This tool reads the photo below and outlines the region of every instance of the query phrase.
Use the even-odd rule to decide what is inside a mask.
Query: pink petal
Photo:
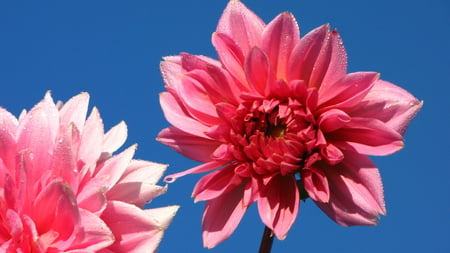
[[[77,238],[71,246],[69,252],[79,253],[97,252],[111,245],[115,240],[114,235],[102,219],[98,216],[94,214],[83,209],[79,209],[81,221],[81,224],[83,224],[83,230],[77,234]]]
[[[302,38],[300,40],[294,48],[290,56],[288,63],[288,71],[287,75],[289,80],[304,80],[308,87],[315,87],[320,84],[311,82],[311,78],[314,74],[317,80],[318,74],[316,72],[320,71],[319,73],[323,74],[324,65],[321,69],[314,69],[317,61],[322,61],[319,57],[323,47],[324,48],[328,46],[329,34],[329,25],[324,25],[313,30],[307,34]]]
[[[399,133],[385,125],[384,123],[376,119],[360,118],[353,117],[346,126],[327,135],[327,139],[339,148],[353,151],[361,154],[372,155],[388,155],[398,151],[403,147],[403,138]]]
[[[223,33],[231,37],[242,50],[245,56],[253,46],[259,46],[261,39],[261,35],[263,30],[265,26],[264,22],[254,13],[250,10],[241,2],[236,0],[233,0],[229,2],[220,19],[216,31],[219,33]]]
[[[330,200],[328,204],[320,203],[316,203],[327,215],[338,223],[345,226],[358,225],[372,225],[376,224],[376,218],[381,214],[385,214],[386,212],[383,194],[383,188],[380,176],[378,170],[371,160],[365,156],[354,153],[345,153],[346,159],[340,164],[333,167],[329,167],[324,164],[320,165],[327,176],[330,187]]]
[[[351,121],[351,117],[348,114],[341,110],[337,109],[330,109],[332,110],[328,110],[319,116],[319,125],[322,132],[326,133],[334,131],[343,127],[349,122]]]
[[[262,220],[265,225],[273,230],[278,239],[282,240],[286,238],[287,233],[293,224],[298,214],[300,202],[299,203],[300,197],[296,182],[294,176],[273,176],[264,186],[260,188],[260,196],[258,200],[258,210]]]
[[[182,65],[185,70],[190,71],[186,75],[198,81],[203,86],[213,103],[222,102],[227,102],[233,104],[238,101],[242,91],[241,89],[245,88],[246,84],[236,83],[231,74],[222,67],[221,63],[210,58],[182,53]]]
[[[0,123],[0,159],[4,165],[7,170],[10,170],[7,168],[14,168],[14,167],[16,163],[16,142],[14,138],[14,131],[13,133],[7,130],[8,129],[7,124],[2,124]],[[2,115],[0,110],[0,120],[1,122],[2,117]]]
[[[423,102],[416,99],[415,97],[405,90],[391,83],[382,80],[378,80],[366,96],[361,102],[361,106],[357,107],[355,111],[352,114],[359,117],[376,118],[386,123],[387,126],[394,129],[401,134],[405,132],[410,122],[415,116],[421,108],[423,104]]]
[[[108,248],[114,252],[154,252],[160,241],[162,236],[162,232],[166,227],[161,227],[161,223],[158,221],[158,217],[153,217],[149,215],[143,210],[135,206],[118,201],[110,201],[102,215],[102,218],[114,234],[115,242]]]
[[[322,111],[327,110],[323,108],[353,108],[365,97],[379,77],[379,73],[369,72],[357,72],[348,74],[332,85],[328,85],[320,88],[319,91],[319,107],[322,108]]]
[[[68,128],[65,129],[56,143],[51,165],[52,176],[56,178],[61,178],[64,182],[69,184],[73,190],[78,189],[78,180],[76,168],[76,157],[72,135],[75,127],[73,123],[71,123]]]
[[[134,145],[119,154],[113,156],[105,161],[103,165],[97,166],[98,167],[95,172],[94,176],[100,178],[104,178],[105,185],[106,189],[109,189],[118,182],[121,177],[127,168],[129,164],[133,157],[136,150],[136,145]]]
[[[181,62],[181,56],[170,56],[168,57],[164,57],[162,63],[161,61],[160,67],[163,79],[165,84],[170,87],[176,87],[180,85],[181,85],[181,80],[184,73],[185,72],[182,67]]]
[[[81,141],[78,153],[79,160],[80,160],[90,168],[95,168],[97,161],[100,156],[102,152],[102,148],[104,131],[103,123],[97,108],[94,107],[90,115],[86,121],[84,127],[83,131],[81,134]]]
[[[113,153],[114,152],[118,149],[125,143],[127,136],[127,128],[126,124],[123,121],[118,124],[112,128],[105,134],[103,142],[103,152]]]
[[[116,200],[135,205],[142,208],[146,203],[150,201],[154,198],[166,192],[167,191],[167,187],[158,186],[142,182],[136,181],[138,182],[128,182],[120,183],[115,185],[107,192],[106,196],[108,200]]]
[[[224,66],[240,83],[245,84],[247,83],[243,66],[244,66],[244,62],[245,58],[241,49],[231,38],[224,34],[218,33],[214,33],[212,37],[212,42],[216,50],[221,62]]]
[[[341,38],[338,32],[335,30],[330,33],[329,45],[328,49],[329,59],[325,65],[326,69],[326,73],[325,73],[321,82],[320,89],[322,89],[329,85],[331,86],[340,79],[346,75],[347,71],[347,54],[345,49]]]
[[[160,104],[166,118],[172,125],[189,133],[203,138],[210,139],[204,133],[208,131],[208,127],[200,123],[192,118],[188,115],[186,113],[180,106],[177,100],[173,96],[173,95],[167,92],[162,92],[164,93],[160,93]]]
[[[242,183],[243,179],[239,176],[235,174],[234,169],[235,171],[236,164],[231,164],[227,166],[209,174],[201,178],[197,183],[193,191],[192,196],[195,197],[195,202],[217,198],[219,196],[227,193],[227,192],[232,190]]]
[[[67,240],[72,234],[77,232],[77,228],[79,224],[80,220],[78,209],[76,202],[75,196],[69,186],[64,184],[60,180],[55,180],[48,184],[36,198],[34,202],[32,217],[35,223],[37,228],[39,228],[40,233],[44,233],[51,230],[58,232],[58,239],[62,241]]]
[[[136,182],[140,181],[152,184],[156,184],[161,178],[163,174],[167,169],[167,165],[148,161],[140,160],[132,160],[128,166],[120,179],[117,183]]]
[[[267,56],[261,49],[255,47],[252,48],[247,56],[245,63],[245,72],[250,85],[257,94],[259,94],[264,96],[270,91],[265,89],[269,87],[267,86],[273,81],[273,75],[269,60]]]
[[[300,34],[298,25],[294,17],[291,13],[286,12],[279,15],[266,26],[262,35],[262,49],[267,55],[270,61],[270,65],[271,65],[276,74],[276,79],[282,79],[286,80],[287,66],[290,55],[294,46],[298,43]]]
[[[212,161],[205,163],[192,168],[181,172],[169,175],[164,178],[165,183],[171,183],[175,181],[177,179],[184,176],[189,174],[200,173],[210,171],[219,168],[228,163],[228,161]]]
[[[208,248],[212,248],[214,247],[229,237],[237,227],[247,208],[243,202],[243,195],[244,187],[242,184],[240,187],[236,187],[231,191],[217,198],[210,200],[208,200],[205,206],[205,210],[203,216],[203,222],[202,226],[203,230],[203,239],[204,247]]]
[[[330,195],[330,191],[327,178],[325,174],[320,167],[319,169],[313,165],[308,168],[303,168],[301,172],[301,176],[303,185],[308,194],[314,201],[327,203],[329,201]]]
[[[60,110],[60,122],[61,126],[67,127],[72,123],[74,123],[78,130],[82,133],[84,125],[86,119],[89,101],[89,94],[85,92],[82,93],[73,97],[64,104]]]
[[[51,157],[54,144],[59,128],[59,117],[58,112],[49,93],[47,93],[44,99],[33,108],[25,117],[21,122],[17,130],[17,153],[25,149],[33,157],[32,162],[35,166],[39,166],[42,170],[33,169],[28,172],[30,177],[31,182],[35,182],[39,178],[43,172],[46,172],[45,169],[50,167]]]
[[[15,140],[15,134],[19,123],[18,122],[17,118],[8,111],[0,107],[0,126],[2,127],[2,131],[8,132]]]
[[[215,107],[208,94],[202,86],[196,79],[186,76],[182,80],[182,85],[178,86],[177,94],[179,97],[180,101],[182,101],[185,108],[193,118],[206,125],[212,125],[217,124],[221,121],[219,120]]]
[[[207,139],[190,134],[173,127],[163,129],[158,135],[157,140],[158,141],[170,147],[176,151],[191,159],[202,162],[206,162],[211,161],[211,156],[220,144],[219,142],[209,139]]]

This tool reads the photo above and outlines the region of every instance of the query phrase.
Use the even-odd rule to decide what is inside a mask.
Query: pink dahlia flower
[[[400,87],[379,79],[380,75],[374,72],[347,73],[347,56],[338,31],[330,31],[328,24],[319,27],[300,38],[298,25],[291,13],[283,13],[267,24],[237,0],[231,0],[225,10],[211,39],[221,60],[184,53],[164,58],[161,67],[167,91],[160,94],[160,102],[166,118],[173,126],[162,130],[157,137],[160,141],[189,158],[202,162],[200,166],[169,176],[166,180],[171,181],[190,173],[210,172],[197,183],[193,192],[196,201],[207,201],[203,217],[203,238],[205,247],[213,247],[228,237],[235,229],[249,205],[256,201],[261,220],[280,239],[284,239],[299,211],[300,200],[309,197],[334,221],[344,226],[377,224],[377,216],[386,213],[381,179],[377,168],[367,155],[386,155],[394,153],[403,147],[403,134],[411,120],[423,104]]]
[[[125,123],[120,123],[105,134],[99,112],[95,108],[86,120],[89,96],[86,92],[72,98],[64,105],[56,105],[49,94],[29,112],[23,112],[18,119],[0,107],[0,252],[71,252],[75,253],[100,252],[153,252],[158,245],[164,231],[171,221],[178,207],[174,206],[145,210],[141,209],[146,202],[166,191],[166,187],[155,185],[165,170],[165,165],[132,159],[136,146],[131,147],[116,155],[111,155],[126,141],[127,131]]]

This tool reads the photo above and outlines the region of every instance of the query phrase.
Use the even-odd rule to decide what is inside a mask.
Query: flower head
[[[118,154],[112,155],[126,141],[127,131],[125,123],[120,123],[104,134],[103,124],[96,107],[86,120],[89,96],[86,92],[70,99],[66,104],[55,104],[48,92],[43,100],[28,112],[23,112],[18,119],[4,109],[0,108],[0,245],[2,252],[134,252],[153,251],[158,245],[163,233],[177,210],[177,206],[172,206],[146,210],[142,209],[145,203],[166,191],[166,187],[155,185],[167,166],[146,161],[132,159],[137,146],[133,146]]]
[[[256,201],[262,222],[280,239],[284,239],[299,211],[300,200],[309,197],[332,219],[342,225],[374,225],[378,216],[386,213],[381,179],[377,168],[366,155],[390,155],[403,147],[403,134],[411,120],[423,104],[400,87],[379,79],[380,75],[374,72],[347,73],[347,55],[338,31],[330,31],[329,24],[318,27],[301,38],[297,23],[292,14],[284,12],[267,24],[240,2],[231,0],[226,8],[211,39],[220,60],[185,53],[164,58],[161,67],[167,91],[160,94],[160,102],[166,118],[174,126],[161,130],[158,140],[188,157],[204,164],[170,176],[165,180],[170,181],[190,173],[211,172],[199,180],[193,192],[196,201],[207,201],[203,217],[203,239],[206,247],[213,247],[228,237],[237,226],[248,206]],[[306,193],[301,196],[299,188]]]

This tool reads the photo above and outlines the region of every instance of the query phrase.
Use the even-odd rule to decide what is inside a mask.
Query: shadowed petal
[[[221,195],[225,194],[235,188],[243,182],[243,180],[240,176],[236,175],[234,171],[237,164],[232,164],[227,166],[209,174],[201,178],[197,183],[193,191],[192,196],[195,197],[195,202],[199,201],[208,200],[216,198]]]
[[[203,230],[203,237],[204,247],[208,248],[212,248],[229,237],[236,228],[243,216],[247,208],[243,202],[244,185],[242,185],[217,198],[207,201],[203,216],[203,222],[202,226]]]
[[[282,240],[286,238],[287,233],[297,217],[300,203],[300,196],[294,176],[274,176],[265,186],[260,188],[260,196],[258,200],[258,210],[261,218],[265,225],[273,230],[278,239]]]
[[[383,192],[383,188],[380,176],[378,170],[371,160],[365,156],[354,153],[346,152],[345,159],[341,164],[334,167],[328,167],[324,164],[320,164],[327,176],[331,192],[329,204],[315,202],[329,216],[338,223],[345,226],[358,225],[372,225],[376,224],[376,218],[380,215],[386,213]]]

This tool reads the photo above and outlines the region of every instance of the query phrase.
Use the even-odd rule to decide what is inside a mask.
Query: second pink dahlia
[[[197,183],[192,194],[196,201],[207,201],[203,217],[203,238],[205,246],[211,248],[227,238],[235,229],[249,205],[256,202],[262,222],[273,231],[279,239],[285,238],[298,213],[301,199],[309,197],[333,220],[344,226],[377,224],[377,216],[386,213],[381,179],[377,168],[367,155],[389,155],[403,148],[403,134],[411,120],[421,107],[422,103],[400,87],[379,79],[380,74],[373,72],[347,73],[347,55],[338,31],[330,31],[328,24],[319,27],[300,38],[299,28],[292,14],[284,12],[267,24],[238,1],[230,1],[221,18],[212,39],[220,60],[185,53],[164,58],[161,67],[167,91],[160,94],[160,102],[166,118],[173,126],[161,131],[157,139],[180,153],[204,164],[167,177],[168,182],[190,173],[210,172]]]
[[[166,191],[166,187],[155,185],[167,166],[147,161],[132,159],[137,145],[131,147],[118,154],[113,154],[126,141],[127,131],[125,123],[120,123],[105,133],[99,111],[95,108],[86,120],[89,98],[87,92],[74,97],[64,104],[55,104],[48,92],[43,100],[28,112],[24,111],[18,119],[4,109],[0,107],[0,252],[66,252],[79,253],[98,252],[102,253],[123,252],[152,252],[156,250],[164,231],[170,223],[178,207],[174,206],[143,210],[144,204]]]

